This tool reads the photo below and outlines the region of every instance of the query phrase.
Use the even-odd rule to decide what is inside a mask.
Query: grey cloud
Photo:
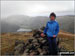
[[[21,14],[31,16],[39,16],[40,15],[45,16],[46,15],[47,16],[50,12],[54,11],[55,12],[62,12],[62,15],[64,11],[66,14],[66,11],[70,11],[72,15],[73,11],[74,13],[74,1],[1,1],[1,17],[5,17],[16,14]]]

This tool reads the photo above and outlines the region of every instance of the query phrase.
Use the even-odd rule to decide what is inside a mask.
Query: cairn
[[[49,44],[46,36],[44,37],[42,37],[40,36],[41,32],[40,31],[36,31],[33,35],[34,38],[33,39],[29,39],[25,42],[23,41],[19,41],[19,40],[15,42],[14,55],[22,55],[20,54],[29,55],[50,55]],[[59,45],[59,40],[57,40],[57,45]]]

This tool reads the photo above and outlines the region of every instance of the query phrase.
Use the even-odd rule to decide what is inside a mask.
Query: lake
[[[31,32],[33,30],[31,29],[27,29],[21,28],[16,31],[18,32]]]

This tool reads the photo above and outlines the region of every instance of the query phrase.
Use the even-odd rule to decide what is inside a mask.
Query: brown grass
[[[28,39],[32,38],[32,33],[8,33],[4,34],[5,33],[1,34],[1,38],[0,36],[1,40],[1,54],[5,54],[7,51],[8,53],[13,51],[14,45],[16,40],[22,40],[26,41]]]
[[[74,39],[75,35],[70,33],[60,31],[58,35],[58,37],[62,39],[60,42],[60,45],[64,47],[66,50],[70,51],[74,51]]]

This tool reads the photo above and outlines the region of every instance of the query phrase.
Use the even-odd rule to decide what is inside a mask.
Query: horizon
[[[5,17],[1,18],[1,20],[4,19],[14,16],[23,16],[34,17],[49,17],[49,15],[47,16],[33,16],[23,15],[17,14],[19,15],[12,15]],[[75,15],[60,15],[56,17],[67,16],[75,16]]]

